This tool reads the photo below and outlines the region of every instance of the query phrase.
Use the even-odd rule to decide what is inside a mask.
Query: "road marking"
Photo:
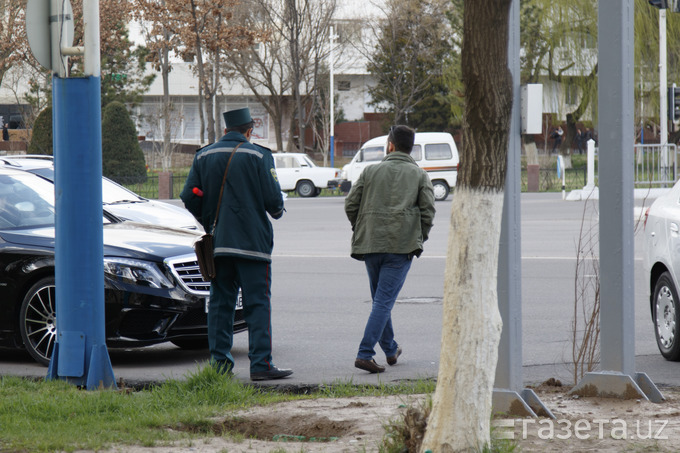
[[[316,258],[340,259],[351,258],[350,254],[344,255],[325,255],[317,254],[318,255],[307,254],[275,253],[271,256],[278,258],[305,258],[303,259]],[[522,256],[521,260],[538,260],[573,261],[577,259],[575,256],[568,257],[562,256]],[[446,255],[428,255],[424,254],[418,259],[446,259]],[[598,259],[598,257],[593,258],[589,257],[585,257],[582,259],[587,260]],[[642,257],[635,257],[634,261],[643,261]]]

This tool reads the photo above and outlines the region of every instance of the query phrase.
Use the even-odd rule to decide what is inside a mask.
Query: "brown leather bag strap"
[[[217,222],[219,213],[227,175],[231,161],[235,154],[237,150],[244,142],[240,142],[232,151],[225,170],[218,200],[217,207],[213,224],[210,234],[214,232]]]

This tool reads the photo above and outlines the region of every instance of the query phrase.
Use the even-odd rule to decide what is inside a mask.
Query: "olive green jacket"
[[[412,254],[419,257],[432,226],[435,213],[433,188],[427,173],[417,165],[410,155],[399,151],[395,151],[386,155],[381,163],[366,167],[350,191],[345,201],[345,211],[353,230],[351,257],[362,260],[365,254],[376,253]]]

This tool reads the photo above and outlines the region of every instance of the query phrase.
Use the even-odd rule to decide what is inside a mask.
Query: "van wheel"
[[[438,181],[433,181],[434,196],[436,201],[442,201],[446,200],[450,192],[450,188],[446,182],[441,180],[436,180]]]
[[[316,188],[312,182],[307,180],[303,180],[298,182],[296,189],[297,194],[301,197],[312,197],[316,195]]]

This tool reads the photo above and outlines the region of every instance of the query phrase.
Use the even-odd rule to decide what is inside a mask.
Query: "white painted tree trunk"
[[[502,323],[497,302],[497,267],[503,203],[503,192],[457,187],[453,197],[444,291],[442,342],[438,379],[431,413],[421,451],[444,452],[475,451],[490,442],[490,424],[493,388]]]

